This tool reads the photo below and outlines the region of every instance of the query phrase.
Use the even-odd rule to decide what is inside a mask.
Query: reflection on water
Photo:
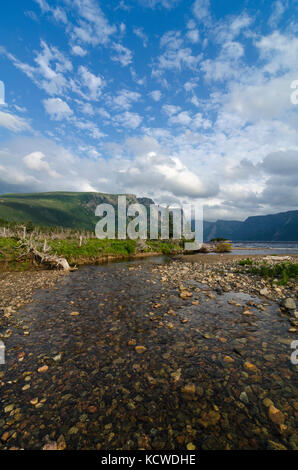
[[[7,356],[0,414],[0,427],[6,434],[0,448],[20,447],[39,450],[47,440],[64,442],[69,449],[183,449],[192,444],[198,449],[264,449],[279,446],[294,448],[297,444],[295,433],[295,415],[297,411],[296,370],[290,361],[290,337],[288,321],[281,316],[277,305],[269,303],[260,308],[260,299],[243,294],[230,293],[219,295],[194,282],[188,284],[193,293],[191,300],[181,300],[177,291],[161,284],[160,276],[154,265],[164,259],[152,258],[142,263],[138,261],[83,268],[73,273],[54,289],[39,293],[34,302],[21,311],[11,337],[6,343]],[[281,412],[279,425],[268,415],[270,402]],[[244,305],[248,313],[242,314]],[[5,407],[13,405],[7,413]]]

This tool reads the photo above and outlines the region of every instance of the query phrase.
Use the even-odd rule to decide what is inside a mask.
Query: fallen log
[[[30,247],[29,252],[38,263],[46,266],[51,269],[61,269],[66,271],[70,271],[76,269],[70,267],[68,262],[65,258],[56,256],[57,255],[51,255],[39,252],[39,251],[32,247]]]

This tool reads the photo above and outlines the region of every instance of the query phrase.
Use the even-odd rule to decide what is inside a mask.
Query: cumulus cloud
[[[154,91],[150,92],[150,96],[151,96],[153,100],[157,102],[161,100],[162,94],[160,90],[152,90]]]
[[[194,4],[193,5],[193,11],[195,16],[198,21],[206,20],[210,15],[210,0],[195,0]]]
[[[111,104],[118,108],[127,110],[131,108],[133,104],[139,100],[141,96],[140,93],[132,91],[125,89],[124,89],[120,91],[112,98]]]
[[[60,121],[64,119],[68,119],[69,117],[73,115],[73,112],[67,103],[62,100],[63,99],[57,98],[52,98],[50,99],[44,100],[43,104],[47,113],[49,114],[51,119],[58,121]]]
[[[135,189],[139,191],[149,191],[164,194],[170,194],[175,197],[204,198],[216,194],[218,190],[217,185],[212,185],[202,181],[195,173],[190,170],[181,162],[179,158],[160,155],[155,152],[150,152],[145,155],[138,156],[133,160],[133,164],[119,174],[118,180],[121,180],[121,184]]]
[[[133,129],[134,129],[138,128],[142,121],[143,120],[141,116],[137,113],[130,112],[128,111],[124,111],[126,112],[117,115],[113,118],[114,122],[121,125],[126,128]]]
[[[73,55],[74,55],[78,56],[83,57],[87,55],[87,51],[80,46],[78,45],[73,45],[72,47],[72,51]]]
[[[37,151],[29,154],[25,156],[23,160],[26,166],[30,169],[38,172],[43,171],[45,171],[50,177],[54,178],[58,178],[61,176],[55,171],[51,170],[50,166],[46,160],[45,159],[45,155],[41,152]]]

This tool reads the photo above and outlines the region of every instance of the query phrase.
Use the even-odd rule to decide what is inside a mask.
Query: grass
[[[85,239],[80,247],[78,238],[65,238],[63,239],[47,239],[47,244],[50,253],[66,258],[71,265],[77,264],[78,265],[96,262],[107,256],[113,256],[121,258],[129,258],[137,253],[137,240],[118,240],[116,239],[112,240],[106,239],[102,240],[95,238]],[[25,270],[32,268],[32,263],[24,257],[20,258],[25,252],[23,248],[22,240],[12,237],[0,237],[0,261],[3,268],[8,265],[10,270],[16,271]],[[162,253],[168,255],[172,254],[182,249],[178,241],[166,240],[161,241],[157,240],[152,241],[150,240],[145,242],[148,248],[143,252]],[[39,241],[36,246],[38,250],[42,251],[43,242]]]
[[[0,261],[8,259],[11,260],[16,260],[16,259],[20,254],[20,249],[18,245],[18,239],[16,238],[0,238]]]
[[[219,253],[230,252],[231,252],[232,248],[232,244],[227,242],[220,242],[216,244],[215,248],[215,252]]]
[[[239,263],[240,266],[249,266],[253,265],[253,260],[251,258],[247,258],[247,259],[240,260]]]
[[[270,264],[266,262],[258,263],[260,262],[254,262],[249,258],[245,260],[241,260],[239,263],[240,266],[246,266],[246,272],[255,275],[259,276],[266,279],[278,279],[278,285],[285,285],[292,280],[297,282],[298,278],[298,263],[285,262],[273,264]]]
[[[74,263],[85,258],[90,260],[96,258],[106,255],[116,255],[125,256],[133,255],[136,251],[136,241],[132,240],[110,240],[88,239],[80,248],[78,240],[50,240],[48,243],[52,254],[56,253],[57,255],[65,257],[69,262]]]

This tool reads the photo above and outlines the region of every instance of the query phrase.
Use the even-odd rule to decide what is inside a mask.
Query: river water
[[[287,319],[282,317],[277,305],[261,300],[242,293],[214,294],[206,287],[190,282],[193,295],[191,300],[182,300],[177,290],[162,283],[158,263],[166,261],[161,258],[149,260],[85,267],[69,275],[53,289],[39,292],[32,303],[19,312],[11,337],[6,342],[7,364],[0,369],[4,374],[1,390],[0,423],[0,448],[40,449],[49,441],[65,440],[67,449],[184,449],[191,445],[198,449],[266,449],[281,445],[289,449],[297,447],[295,428],[298,407],[297,396],[297,367],[290,363],[292,337]],[[280,412],[282,425],[276,423],[268,416],[268,399]],[[252,315],[239,315],[239,305],[245,306],[248,302]],[[199,305],[192,305],[197,298]]]
[[[298,242],[239,242],[235,241],[232,245],[232,254],[247,255],[261,254],[268,255],[276,255],[281,256],[285,255],[298,254]]]

